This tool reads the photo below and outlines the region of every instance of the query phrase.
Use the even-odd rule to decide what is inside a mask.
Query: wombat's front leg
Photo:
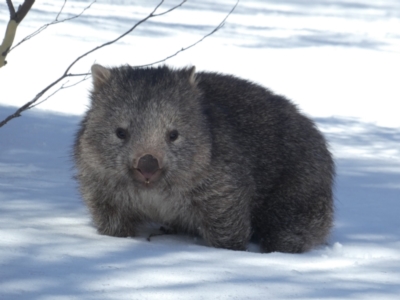
[[[97,229],[100,234],[121,237],[136,236],[136,229],[141,220],[138,216],[131,212],[125,212],[120,210],[122,209],[111,204],[106,202],[100,203],[91,203],[89,207],[92,214],[94,223]]]
[[[199,230],[202,237],[213,247],[237,250],[246,250],[251,234],[251,222],[249,205],[250,201],[246,192],[242,189],[234,189],[223,193],[216,191],[209,196],[208,199],[203,199],[201,203],[201,226]]]

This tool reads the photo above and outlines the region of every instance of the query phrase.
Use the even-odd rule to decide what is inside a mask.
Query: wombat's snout
[[[141,174],[144,178],[145,179],[145,183],[149,183],[151,179],[153,181],[159,176],[157,175],[161,172],[158,172],[161,168],[159,161],[160,160],[150,154],[146,154],[141,157],[138,161],[136,168]]]

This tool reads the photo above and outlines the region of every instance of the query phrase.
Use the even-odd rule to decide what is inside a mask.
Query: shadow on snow
[[[224,290],[230,295],[256,297],[264,295],[268,289],[283,283],[291,285],[291,290],[279,293],[291,297],[291,291],[302,290],[301,295],[296,291],[297,298],[319,298],[324,295],[347,298],[360,293],[382,297],[400,292],[400,288],[389,282],[374,282],[371,278],[350,282],[332,269],[320,269],[320,262],[314,267],[296,270],[297,266],[321,260],[320,255],[331,250],[316,250],[302,255],[243,253],[238,256],[236,252],[202,247],[191,238],[183,236],[162,236],[148,242],[143,238],[121,239],[97,235],[90,224],[89,218],[77,192],[72,176],[72,162],[70,156],[75,131],[80,118],[32,111],[0,128],[0,224],[6,235],[0,238],[2,253],[0,260],[0,295],[8,299],[42,299],[42,295],[83,299],[122,299],[137,294],[144,298],[180,292],[200,299],[207,291]],[[354,120],[330,118],[316,118],[319,127],[325,131],[334,151],[340,154],[336,159],[338,170],[336,193],[337,218],[331,242],[351,247],[378,248],[382,245],[399,245],[400,221],[398,217],[400,186],[400,164],[398,156],[400,137],[399,130],[379,127]],[[380,259],[379,264],[388,272],[398,272],[400,263]],[[356,266],[357,272],[372,272],[375,261],[371,260]],[[363,149],[369,152],[358,158],[346,157],[346,149]],[[13,112],[13,108],[0,106],[0,119]],[[398,159],[390,160],[391,152],[382,159],[379,153],[385,150],[393,150]],[[354,267],[350,267],[347,272],[351,278]],[[233,271],[226,266],[236,266]],[[193,274],[193,278],[188,278],[186,274]]]
[[[228,19],[223,29],[217,33],[218,37],[229,39],[233,43],[242,40],[238,46],[253,48],[294,48],[332,46],[364,48],[375,50],[382,50],[394,42],[398,43],[400,36],[394,32],[387,33],[385,39],[373,37],[366,28],[364,31],[358,28],[342,30],[340,26],[335,31],[331,25],[329,29],[320,29],[315,26],[317,21],[309,22],[312,18],[331,18],[340,23],[340,20],[360,20],[364,22],[386,22],[389,18],[400,19],[400,3],[396,0],[387,0],[376,3],[337,0],[325,1],[316,0],[310,1],[291,0],[283,1],[273,1],[255,0],[250,2],[241,1],[235,11],[234,15],[251,18],[256,17],[262,21],[262,25],[235,23],[233,18]],[[109,1],[95,4],[80,17],[69,22],[73,24],[85,25],[91,28],[95,27],[99,30],[113,32],[116,36],[122,33],[153,10],[158,1],[150,1],[145,3],[141,1]],[[189,32],[201,36],[211,31],[217,24],[204,25],[199,23],[204,21],[208,13],[217,13],[221,15],[221,20],[228,13],[236,1],[221,1],[217,5],[215,1],[207,0],[205,1],[188,1],[180,9],[190,16],[191,24],[179,23],[179,18],[174,22],[163,22],[161,18],[152,19],[138,27],[133,34],[156,38],[174,35],[178,35],[183,32]],[[31,23],[40,26],[53,20],[57,14],[59,9],[58,5],[33,7],[30,13]],[[73,1],[67,3],[62,18],[68,18],[80,12],[87,5],[88,1]],[[73,38],[82,38],[86,41],[100,42],[102,35],[94,37],[87,36],[79,37],[79,33],[60,33]],[[285,20],[280,27],[271,26],[269,20],[274,17],[279,17]],[[164,11],[180,1],[165,2],[158,12]],[[148,9],[147,13],[140,14],[133,9],[138,6]],[[7,11],[6,3],[0,3],[0,11]],[[102,15],[96,14],[97,9]],[[0,24],[5,24],[6,18]]]

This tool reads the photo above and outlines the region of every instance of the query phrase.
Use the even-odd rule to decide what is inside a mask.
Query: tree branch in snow
[[[5,35],[2,43],[0,46],[0,68],[4,66],[7,62],[5,61],[6,57],[9,52],[15,37],[17,27],[24,18],[29,11],[35,1],[36,0],[25,0],[23,4],[19,6],[18,10],[16,12],[11,0],[6,0],[7,5],[9,9],[10,15],[10,19],[8,23]]]
[[[64,0],[64,2],[61,8],[56,17],[53,21],[42,26],[35,31],[24,38],[8,51],[10,52],[17,47],[26,41],[32,38],[40,33],[49,27],[49,26],[61,23],[75,19],[81,16],[87,10],[97,1],[95,0],[94,0],[87,6],[78,14],[71,17],[59,20],[60,15],[61,15],[66,4],[67,0]]]
[[[116,42],[124,37],[130,33],[143,23],[152,18],[164,15],[178,8],[184,4],[188,0],[184,0],[180,3],[166,11],[160,13],[156,13],[161,6],[164,2],[164,0],[161,0],[159,4],[155,7],[151,13],[147,16],[133,25],[132,27],[122,34],[113,40],[102,44],[84,53],[78,57],[69,65],[61,76],[46,87],[36,95],[33,99],[22,106],[2,121],[0,123],[0,128],[6,124],[11,120],[15,118],[20,117],[22,112],[27,110],[43,102],[60,90],[70,87],[64,84],[57,90],[52,94],[43,100],[36,104],[35,103],[49,90],[65,78],[70,77],[88,76],[92,74],[88,73],[79,74],[69,73],[72,67],[79,61],[83,58],[92,53],[102,48],[110,45]],[[163,62],[171,58],[188,49],[193,47],[223,27],[227,18],[231,15],[234,10],[239,2],[239,0],[238,1],[218,26],[217,26],[210,32],[194,43],[188,46],[183,48],[171,55],[163,59],[156,62],[141,66],[136,67],[141,67],[153,65],[157,63]]]

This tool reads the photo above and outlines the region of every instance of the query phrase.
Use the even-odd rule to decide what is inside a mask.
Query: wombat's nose
[[[146,179],[150,179],[157,171],[159,168],[160,170],[158,159],[149,154],[146,154],[139,159],[138,163],[137,168],[142,174]]]

